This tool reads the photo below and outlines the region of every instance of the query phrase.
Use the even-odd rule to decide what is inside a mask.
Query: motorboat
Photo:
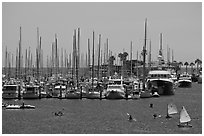
[[[20,91],[19,88],[20,90],[20,86],[16,84],[7,84],[3,86],[2,90],[3,94],[2,92],[2,98],[5,99],[17,99],[18,98],[20,94],[19,95]]]
[[[100,99],[100,92],[98,91],[90,91],[89,93],[88,91],[86,98],[89,99]]]
[[[131,99],[139,99],[140,97],[140,92],[138,91],[133,91],[131,95],[130,96]]]
[[[40,94],[41,98],[48,98],[48,93],[44,91],[41,91]]]
[[[133,90],[131,96],[132,99],[139,99],[140,97],[140,92],[139,85],[140,87],[139,82],[140,81],[136,80],[133,82]]]
[[[40,95],[40,93],[39,89],[40,89],[38,85],[27,85],[26,84],[25,89],[22,94],[22,98],[25,99],[38,99]]]
[[[20,109],[21,107],[21,105],[9,104],[10,105],[6,106],[6,109]]]
[[[94,81],[93,84],[91,83],[90,82],[87,88],[86,98],[89,99],[98,99],[102,98],[102,92],[101,88],[102,90],[100,83],[96,81]]]
[[[141,91],[140,94],[140,98],[148,98],[152,97],[152,93],[150,91],[146,90],[145,91]]]
[[[68,90],[65,95],[65,98],[70,99],[79,99],[83,96],[81,96],[81,92],[76,88],[74,87],[70,87],[72,88],[68,88]]]
[[[6,106],[6,109],[35,109],[35,106],[31,105],[26,105],[24,104],[20,105],[14,104],[10,104]]]
[[[66,92],[66,86],[64,85],[56,85],[54,88],[54,89],[52,93],[52,98],[62,98],[60,99],[65,98]]]
[[[21,105],[20,109],[35,109],[35,106],[31,105],[23,105],[25,104]]]
[[[189,74],[185,73],[183,74],[181,74],[178,81],[178,87],[191,87],[192,83],[191,76]]]
[[[174,82],[171,78],[171,75],[169,71],[163,70],[151,70],[153,71],[149,71],[147,80],[146,84],[147,82],[147,89],[152,92],[153,95],[155,93],[153,92],[157,92],[160,95],[173,95],[175,91]]]
[[[122,77],[120,78],[109,78],[109,82],[107,86],[106,97],[108,99],[121,99],[125,98],[125,89],[123,85],[123,81]]]

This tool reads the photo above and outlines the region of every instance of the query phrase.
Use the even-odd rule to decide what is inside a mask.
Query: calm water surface
[[[91,100],[85,99],[81,100],[55,99],[26,100],[24,102],[27,104],[35,105],[37,109],[31,110],[10,110],[2,109],[2,133],[5,134],[12,134],[10,133],[19,134],[57,134],[61,133],[66,134],[114,134],[123,133],[121,134],[136,133],[134,134],[143,133],[165,133],[169,134],[174,133],[192,133],[198,134],[202,133],[202,84],[193,83],[192,88],[178,88],[175,95],[171,96],[162,96],[158,98],[153,98],[134,100]],[[191,124],[193,128],[178,128],[177,125],[179,121],[179,114],[175,115],[169,120],[165,118],[167,109],[166,108],[168,103],[172,102],[176,105],[179,112],[184,105],[192,119]],[[129,122],[126,113],[130,113],[137,121],[133,122]],[[60,117],[53,114],[58,111],[62,111],[64,115]],[[4,100],[4,102],[13,103],[21,103],[22,101]],[[153,113],[161,114],[161,118],[153,118]],[[148,107],[150,103],[153,103],[153,108]]]

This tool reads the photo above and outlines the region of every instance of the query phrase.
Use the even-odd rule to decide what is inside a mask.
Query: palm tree
[[[180,68],[183,64],[182,62],[179,62],[179,63]]]
[[[186,62],[184,64],[186,67],[186,75],[187,73],[187,67],[189,64],[190,63]]]
[[[125,66],[125,62],[127,58],[128,54],[127,52],[122,52],[124,53],[119,53],[118,56],[119,57],[121,62],[122,62],[123,70],[126,68],[124,68]]]
[[[109,62],[110,70],[110,75],[113,75],[113,66],[115,58],[114,56],[111,56],[108,61]]]
[[[123,58],[123,53],[119,53],[118,56],[119,57],[121,62],[122,62]]]
[[[201,60],[197,59],[195,60],[195,64],[197,64],[197,74],[199,73],[199,69],[198,71],[199,67],[199,65],[203,62]]]
[[[191,69],[191,76],[193,73],[193,66],[196,65],[192,62],[190,63]]]
[[[180,61],[178,64],[180,72],[181,74],[181,66],[183,66],[183,63]]]

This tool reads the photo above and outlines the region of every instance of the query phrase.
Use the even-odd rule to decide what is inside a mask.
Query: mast
[[[108,47],[108,39],[107,37],[106,43],[106,47],[107,51],[106,52],[106,59],[107,63],[106,61],[108,68],[107,74],[109,78],[110,75],[110,71],[109,60],[109,54],[108,50],[109,52]]]
[[[150,45],[149,50],[149,70],[151,70],[151,41],[150,39],[150,43],[149,47]]]
[[[92,59],[92,91],[94,91],[93,85],[94,79],[94,30],[93,32],[93,46]]]
[[[6,49],[5,60],[5,68],[4,66],[5,70],[5,75],[7,75],[7,59],[8,55],[7,51],[7,47],[6,45]]]
[[[37,42],[36,55],[36,60],[37,74],[37,80],[39,80],[39,29],[37,26]]]
[[[52,77],[54,66],[55,66],[54,55],[55,54],[54,51],[54,42],[52,42],[52,50],[51,63],[51,75]]]
[[[9,66],[8,71],[8,79],[10,79],[11,73],[11,66],[10,57],[11,53],[9,51],[8,56],[8,68]]]
[[[19,50],[18,51],[19,55],[18,58],[19,56],[18,61],[18,77],[20,80],[21,72],[21,25],[20,28],[20,35],[19,46]]]
[[[64,61],[65,73],[67,75],[66,69],[68,69],[67,64],[67,58],[68,60],[66,50],[65,48],[64,55]]]
[[[27,76],[27,68],[28,62],[27,64],[28,60],[27,54],[27,50],[26,48],[25,61],[25,80]]]
[[[39,56],[39,73],[42,77],[43,72],[42,69],[43,62],[42,61],[42,55],[41,42],[42,38],[43,37],[39,36],[40,40],[39,41],[39,52],[38,50]]]
[[[130,52],[130,56],[131,68],[130,67],[131,71],[131,78],[132,76],[132,42],[131,40]]]
[[[18,48],[16,48],[16,61],[15,66],[16,64],[16,68],[15,75],[16,73],[15,77],[17,80],[18,75]]]
[[[86,53],[85,64],[85,68],[87,68],[88,64],[88,60],[87,51]]]
[[[90,39],[88,39],[88,74],[90,71]],[[90,74],[89,73],[89,75],[90,75]],[[89,76],[89,78],[90,78],[90,77]]]
[[[102,52],[103,53],[101,48],[100,58],[101,60],[100,61],[100,65],[102,65],[102,60],[103,62],[102,58],[103,60],[103,56]]]
[[[68,64],[70,71],[72,66],[72,62],[71,59],[72,61],[72,56],[70,52],[69,55],[69,62]],[[69,72],[69,71],[68,70],[68,72]]]
[[[40,61],[39,63],[40,59],[40,46],[39,33],[39,29],[37,26],[37,42],[36,55],[36,59],[37,63],[36,61],[37,73],[37,80],[39,80],[39,69]],[[41,39],[41,38],[40,37],[40,39]]]
[[[172,64],[174,62],[174,58],[173,49],[172,50]]]
[[[106,44],[106,60],[107,62],[106,63],[108,64],[109,57],[107,56],[109,56],[108,51],[108,39],[107,37]]]
[[[104,63],[103,63],[105,66],[106,62],[106,55],[105,46],[106,44],[104,42]]]
[[[30,46],[29,45],[28,58],[28,73],[29,71],[28,75],[30,72],[30,54],[31,54],[30,50]]]
[[[75,79],[75,77],[76,72],[75,74],[76,67],[75,69],[76,63],[76,43],[75,45],[76,39],[75,41],[76,37],[76,30],[74,30],[73,43],[73,61],[72,65],[73,63],[72,70],[72,79],[75,80],[74,77]]]
[[[57,34],[55,34],[55,68],[56,72],[55,70],[56,73],[55,73],[57,76],[58,68],[58,52],[57,54],[58,50],[57,52],[58,47],[57,46]]]
[[[162,46],[162,33],[160,33],[160,46],[158,60],[159,58],[159,64],[161,67],[163,59]]]
[[[147,29],[146,31],[147,27],[147,19],[145,19],[145,36],[144,40],[143,53],[143,91],[145,91],[145,86],[146,72],[145,64],[146,56],[146,45],[147,33]]]
[[[13,54],[12,52],[12,60],[11,67],[13,68],[14,59]]]
[[[77,66],[78,66],[77,70],[78,72],[77,73],[79,74],[79,70],[81,65],[80,62],[81,62],[80,59],[80,28],[78,28],[78,60],[77,58],[78,63]]]
[[[36,49],[36,60],[37,72],[37,79],[39,79],[39,60],[38,49]]]
[[[99,81],[100,71],[100,51],[101,37],[101,33],[99,36],[99,43],[98,56],[98,75],[97,76],[98,80],[96,81]]]
[[[78,73],[79,61],[78,63],[79,58],[79,54],[77,53],[79,53],[77,47],[77,36],[75,32],[75,57],[76,61],[75,59],[76,63],[76,77],[77,89],[78,87]]]

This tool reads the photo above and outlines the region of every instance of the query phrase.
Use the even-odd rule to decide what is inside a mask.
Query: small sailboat
[[[167,105],[167,113],[166,118],[171,118],[171,116],[170,115],[178,113],[178,111],[175,104],[171,103]]]
[[[191,119],[184,106],[183,106],[181,111],[180,114],[180,118],[179,122],[178,127],[191,127],[193,126],[188,123],[192,120]]]

